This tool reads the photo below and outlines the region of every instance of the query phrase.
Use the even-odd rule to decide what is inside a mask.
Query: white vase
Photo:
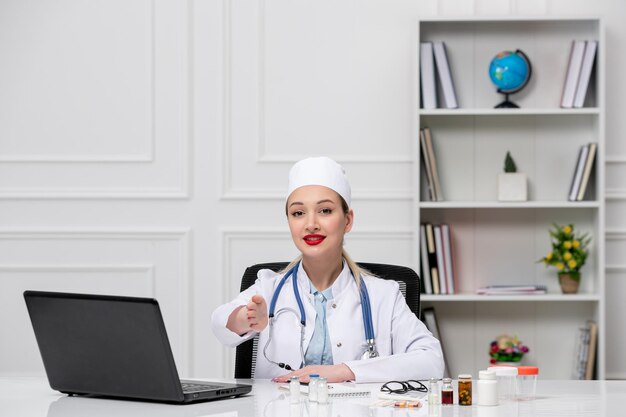
[[[525,173],[502,173],[498,175],[497,182],[497,193],[499,201],[527,201],[527,177]]]

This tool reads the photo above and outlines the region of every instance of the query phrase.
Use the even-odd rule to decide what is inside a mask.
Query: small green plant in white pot
[[[499,201],[527,201],[527,178],[526,174],[517,172],[517,168],[515,163],[509,152],[507,150],[504,167],[504,173],[499,173],[497,181],[497,193]]]

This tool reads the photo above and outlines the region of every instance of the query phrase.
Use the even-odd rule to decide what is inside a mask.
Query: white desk
[[[585,416],[626,416],[626,381],[538,381],[537,400],[526,402],[516,402],[494,407],[479,407],[441,406],[429,410],[428,405],[418,409],[386,408],[372,408],[368,405],[377,398],[334,399],[326,406],[313,406],[303,400],[299,407],[290,405],[288,396],[274,384],[268,381],[240,381],[254,384],[252,394],[245,397],[190,405],[171,405],[141,402],[74,397],[68,397],[51,390],[44,378],[14,378],[2,377],[0,381],[0,416],[47,417],[105,417],[145,417],[211,416],[234,417],[359,417],[398,417],[402,416],[451,417],[489,417],[562,416],[572,417]],[[376,391],[380,385],[372,386]]]

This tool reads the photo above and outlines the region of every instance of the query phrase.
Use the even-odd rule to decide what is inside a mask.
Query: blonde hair
[[[369,271],[365,269],[360,267],[348,254],[344,248],[342,248],[342,257],[346,262],[354,277],[358,286],[360,287],[361,277],[363,275],[376,276]],[[294,267],[296,264],[302,260],[302,254],[289,263],[285,268],[278,272],[280,274],[284,274]],[[340,199],[343,212],[347,215],[350,209],[348,205],[343,197],[337,193],[337,195]],[[288,207],[286,202],[285,207],[286,213],[288,216]]]
[[[358,286],[360,287],[361,277],[363,275],[376,276],[369,271],[365,269],[360,267],[348,254],[345,249],[342,248],[342,257],[346,262],[354,277]],[[284,274],[296,266],[296,264],[302,260],[302,254],[289,263],[286,267],[279,271],[278,274]]]

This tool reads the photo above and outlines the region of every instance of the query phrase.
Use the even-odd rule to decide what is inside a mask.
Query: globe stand
[[[496,55],[491,64],[489,73],[492,81],[497,88],[497,93],[504,94],[505,100],[493,107],[496,108],[521,108],[517,105],[509,100],[509,95],[521,91],[528,83],[532,74],[532,66],[528,57],[522,50],[516,49],[514,53],[508,51],[504,51]],[[527,70],[525,75],[525,79],[510,88],[501,88],[503,87],[500,83],[501,79],[499,78],[496,80],[493,75],[494,69],[494,62],[498,59],[505,58],[510,54],[519,55],[525,63]],[[511,70],[506,65],[504,73]]]
[[[495,108],[519,108],[519,106],[511,101],[509,99],[509,93],[502,92],[502,91],[498,89],[497,93],[504,94],[505,96],[505,100],[494,107]]]

